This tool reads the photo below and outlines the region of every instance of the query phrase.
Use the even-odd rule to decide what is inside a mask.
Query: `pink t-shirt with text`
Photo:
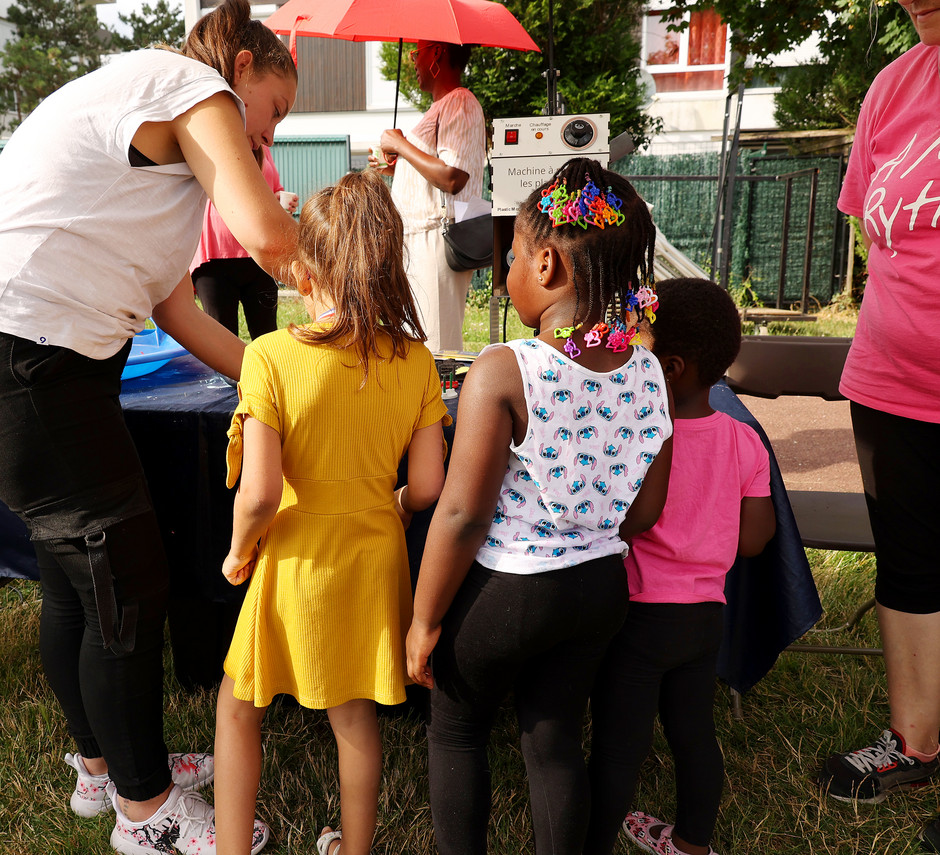
[[[650,530],[633,538],[626,561],[631,602],[674,603],[725,602],[724,579],[736,557],[739,539],[741,502],[744,497],[770,496],[769,456],[756,431],[720,411],[707,417],[698,419],[675,419],[673,425],[673,457],[667,498],[661,518]]]
[[[869,274],[854,340],[843,373],[840,390],[848,399],[877,410],[920,421],[940,422],[940,200],[940,48],[918,44],[878,74],[863,104],[839,206],[843,212],[859,217],[872,243],[869,256]]]

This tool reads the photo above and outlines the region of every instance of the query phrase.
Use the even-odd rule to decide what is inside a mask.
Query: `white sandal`
[[[329,844],[335,840],[341,840],[342,835],[340,830],[334,830],[322,834],[318,839],[316,844],[318,855],[329,855]],[[331,855],[338,855],[339,851],[341,847],[338,846]]]

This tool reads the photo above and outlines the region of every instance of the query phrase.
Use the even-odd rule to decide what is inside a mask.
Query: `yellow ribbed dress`
[[[234,680],[234,697],[265,707],[277,693],[291,694],[305,707],[323,710],[360,697],[391,705],[405,701],[404,637],[412,616],[412,598],[404,532],[393,503],[397,469],[415,431],[448,417],[434,360],[424,344],[412,343],[405,358],[372,359],[366,385],[355,352],[299,342],[285,329],[258,338],[246,349],[239,386],[239,402],[229,431],[228,482],[232,487],[241,471],[243,419],[250,415],[280,432],[284,486],[279,510],[264,537],[223,669]]]

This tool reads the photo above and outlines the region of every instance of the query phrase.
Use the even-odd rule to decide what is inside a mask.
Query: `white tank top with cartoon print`
[[[509,446],[511,453],[492,524],[476,560],[485,567],[507,573],[534,574],[571,566],[615,553],[626,554],[627,546],[619,537],[619,527],[642,484],[646,471],[672,430],[663,374],[659,363],[649,350],[635,345],[630,360],[614,372],[589,371],[539,339],[507,341],[506,345],[514,351],[525,387],[528,429],[522,444]]]

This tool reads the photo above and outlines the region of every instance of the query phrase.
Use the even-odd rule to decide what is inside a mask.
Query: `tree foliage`
[[[21,0],[8,6],[6,17],[14,27],[14,36],[0,52],[0,115],[12,116],[5,124],[11,131],[35,108],[42,99],[67,82],[100,66],[100,54],[108,47],[109,33],[100,27],[94,7],[79,0]]]
[[[639,75],[638,23],[645,8],[644,0],[553,0],[554,66],[559,71],[556,87],[566,113],[611,113],[611,137],[628,131],[639,146],[659,130],[659,121],[644,113],[645,90]],[[532,116],[547,112],[547,80],[549,32],[548,21],[549,0],[504,0],[504,4],[516,17],[543,52],[523,52],[493,48],[474,48],[463,82],[479,99],[488,122],[496,117]],[[416,76],[404,50],[401,68],[401,92],[405,98],[423,111],[430,105],[429,95],[418,90]],[[394,81],[398,64],[398,44],[382,45],[382,75]]]
[[[111,45],[118,50],[127,51],[159,44],[179,46],[185,34],[185,23],[181,6],[170,6],[167,0],[157,0],[156,5],[142,4],[140,13],[135,12],[128,15],[118,14],[119,21],[131,29],[131,35],[128,37],[116,32]]]
[[[701,0],[673,0],[670,10],[662,14],[678,31],[684,27],[683,20],[687,13],[715,9],[731,30],[730,43],[732,54],[732,85],[746,78],[752,73],[744,63],[749,57],[761,68],[772,55],[784,52],[803,42],[815,33],[825,31],[828,26],[826,9],[829,4],[813,0]]]
[[[769,0],[673,0],[670,11],[663,16],[677,29],[683,29],[683,18],[688,13],[712,8],[717,10],[731,31],[732,66],[731,86],[758,75],[782,86],[776,100],[776,119],[781,126],[790,129],[835,128],[854,124],[863,98],[878,71],[916,42],[916,35],[903,8],[893,0],[833,0],[825,4],[816,0],[788,0],[784,2]],[[797,47],[815,33],[819,39],[819,59],[787,71],[778,79],[778,71],[770,63],[771,57]]]
[[[781,127],[797,130],[853,126],[856,122],[863,98],[877,73],[917,41],[916,33],[907,15],[899,4],[892,3],[877,10],[877,15],[871,15],[854,0],[842,0],[837,20],[820,38],[820,59],[788,71],[775,102],[775,118]]]

